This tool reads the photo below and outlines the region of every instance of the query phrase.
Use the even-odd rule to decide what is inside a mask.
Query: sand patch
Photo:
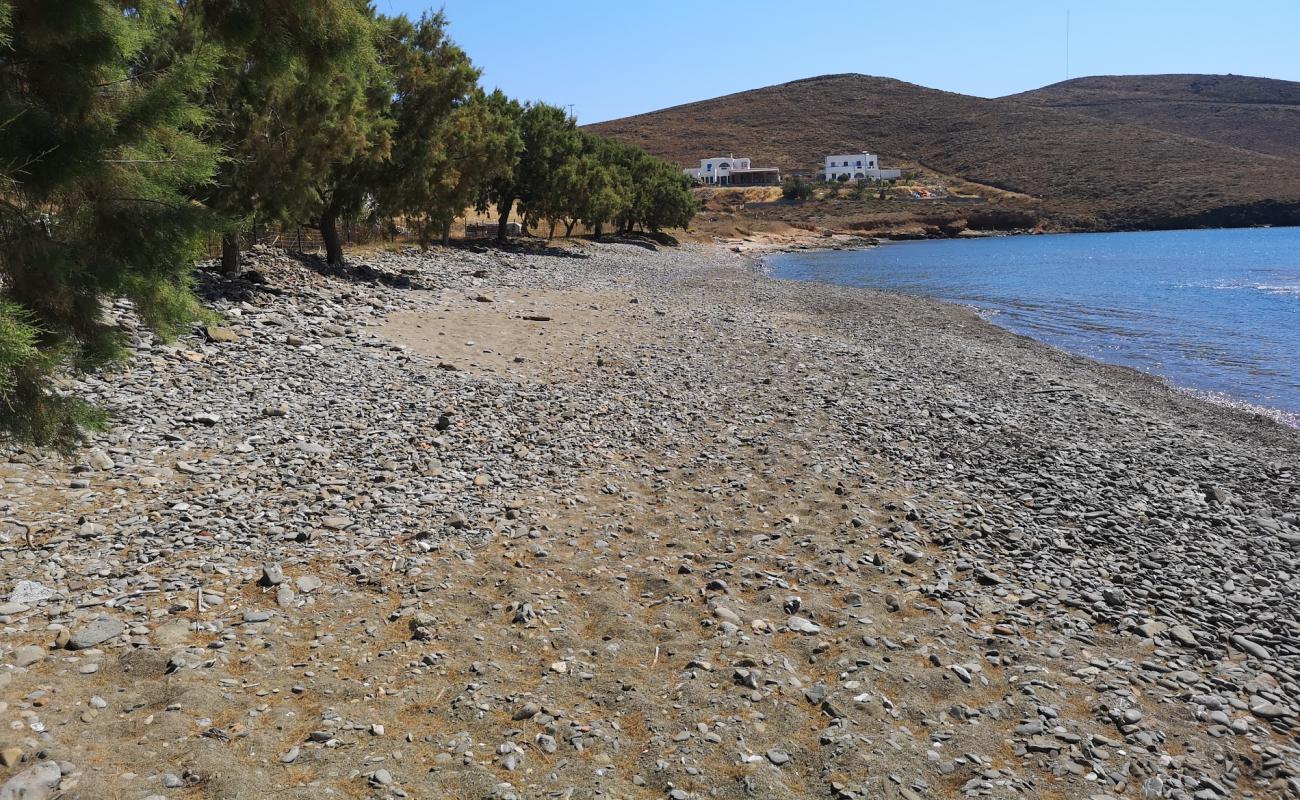
[[[478,293],[453,290],[444,291],[433,309],[392,314],[383,328],[385,336],[439,362],[444,368],[500,376],[522,381],[547,383],[577,380],[594,368],[614,366],[638,344],[655,338],[649,315],[630,294],[495,289]]]

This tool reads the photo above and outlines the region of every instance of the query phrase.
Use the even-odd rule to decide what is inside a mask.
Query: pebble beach
[[[1072,356],[992,326],[964,307],[876,291],[772,280],[751,252],[643,239],[498,249],[467,247],[358,254],[342,269],[262,248],[250,254],[244,279],[204,281],[205,300],[223,319],[166,344],[136,326],[129,306],[113,309],[132,334],[133,360],[120,372],[79,379],[76,389],[122,420],[73,455],[0,448],[0,800],[246,798],[1141,798],[1300,798],[1300,432],[1257,415],[1199,401],[1138,373]]]

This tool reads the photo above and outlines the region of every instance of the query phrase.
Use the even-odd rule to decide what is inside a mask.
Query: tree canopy
[[[145,325],[167,338],[206,316],[191,290],[195,265],[214,236],[222,241],[222,272],[238,273],[241,235],[255,223],[303,224],[320,229],[329,262],[344,262],[340,224],[359,221],[411,228],[421,244],[448,238],[453,220],[472,205],[496,207],[502,239],[516,210],[524,227],[583,224],[599,236],[609,227],[654,231],[689,224],[696,204],[682,171],[630,145],[586,134],[559,106],[521,101],[479,87],[480,72],[450,37],[441,12],[415,19],[381,15],[365,0],[0,0],[0,431],[39,444],[70,445],[103,414],[56,387],[57,375],[124,359],[124,330],[108,312],[108,302],[122,297]]]
[[[123,357],[122,332],[106,315],[106,298],[128,297],[145,322],[167,336],[201,315],[189,289],[191,270],[214,217],[192,197],[211,188],[219,149],[206,138],[210,118],[200,102],[217,62],[213,50],[199,45],[161,65],[150,60],[157,47],[178,22],[179,8],[172,0],[141,0],[129,4],[107,0],[20,0],[0,6],[6,33],[0,61],[0,427],[27,440],[45,444],[67,444],[76,439],[79,425],[95,423],[99,416],[75,398],[53,390],[50,377],[56,369],[96,367]]]
[[[256,215],[270,221],[316,218],[333,199],[329,194],[339,171],[355,160],[372,158],[388,146],[387,131],[375,109],[375,93],[385,90],[383,70],[375,54],[375,20],[365,0],[275,0],[271,2],[240,2],[236,0],[188,0],[177,34],[180,52],[203,43],[219,46],[221,56],[216,74],[208,86],[206,103],[214,121],[208,136],[226,155],[203,201],[222,214],[227,233],[223,262],[228,272],[238,268],[236,234]]]
[[[446,238],[453,219],[471,203],[480,186],[513,173],[521,143],[512,117],[498,112],[505,105],[504,98],[490,99],[477,87],[479,73],[464,52],[446,37],[444,16],[440,13],[413,23],[402,17],[383,20],[386,30],[381,37],[381,54],[396,75],[390,110],[396,126],[392,156],[376,183],[377,207],[384,215],[404,218],[413,225],[422,244],[428,243],[435,233]]]

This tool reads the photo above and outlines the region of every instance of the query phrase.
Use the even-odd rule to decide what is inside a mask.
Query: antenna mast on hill
[[[1067,7],[1065,31],[1065,77],[1067,81],[1070,77],[1070,9]]]

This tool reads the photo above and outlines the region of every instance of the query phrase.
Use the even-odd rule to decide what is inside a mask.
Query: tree
[[[567,236],[579,220],[592,229],[598,239],[605,224],[614,222],[623,230],[630,231],[638,224],[645,230],[656,231],[673,227],[686,227],[697,210],[691,180],[676,166],[652,157],[639,147],[600,136],[581,133],[581,152],[563,165],[558,174],[558,209],[556,218],[565,220]]]
[[[398,77],[405,66],[395,58],[384,58],[379,54],[392,55],[397,48],[382,47],[411,24],[403,17],[390,19],[376,17],[371,9],[367,9],[366,37],[372,42],[382,43],[380,47],[365,46],[356,59],[357,72],[349,77],[363,93],[360,102],[349,105],[336,121],[349,132],[350,140],[345,147],[336,151],[334,160],[326,164],[326,177],[322,180],[318,201],[304,200],[304,209],[308,218],[315,218],[326,252],[326,262],[332,265],[342,265],[344,257],[339,225],[341,219],[357,220],[369,206],[373,211],[376,188],[387,178],[394,133],[397,126],[393,113]]]
[[[380,38],[381,59],[396,76],[390,111],[396,124],[392,155],[376,184],[378,210],[387,216],[402,217],[413,223],[422,246],[427,245],[436,231],[446,241],[454,218],[471,204],[479,187],[492,180],[512,174],[521,144],[513,118],[498,112],[509,103],[502,97],[492,100],[476,87],[479,74],[463,51],[445,36],[445,19],[441,13],[424,17],[415,24],[401,17],[385,21],[387,29]]]
[[[558,178],[562,203],[554,218],[564,224],[566,237],[572,236],[573,229],[584,217],[590,205],[592,168],[601,166],[587,150],[588,135],[584,134],[584,151],[564,165]]]
[[[631,232],[638,224],[644,230],[658,231],[669,227],[685,227],[696,212],[697,208],[690,179],[676,166],[653,157],[637,146],[619,142],[606,142],[604,159],[620,173],[624,194],[624,202],[615,220],[623,231]]]
[[[515,168],[522,143],[513,119],[500,115],[497,108],[481,90],[477,90],[468,103],[455,109],[442,129],[442,168],[425,205],[414,209],[414,218],[426,220],[425,229],[440,231],[443,244],[449,244],[452,221],[472,203],[481,186],[502,176],[510,174]]]
[[[555,207],[559,188],[559,176],[565,164],[580,151],[581,141],[575,122],[560,108],[543,103],[531,103],[521,107],[517,103],[504,109],[505,115],[516,116],[521,145],[516,166],[510,174],[490,182],[484,198],[497,206],[499,216],[498,241],[504,241],[510,214],[516,202],[520,205],[523,222],[537,221]],[[480,208],[485,208],[486,203],[481,201]]]
[[[499,219],[497,241],[504,241],[510,212],[518,198],[520,188],[519,163],[524,154],[525,144],[522,136],[521,119],[525,108],[518,102],[508,97],[498,89],[483,99],[487,113],[511,133],[506,137],[511,146],[505,156],[510,165],[509,170],[501,170],[485,177],[477,192],[476,207],[480,213],[486,212],[490,204],[496,207]]]
[[[557,211],[561,201],[560,175],[565,164],[578,155],[583,143],[574,119],[558,107],[542,103],[535,103],[526,106],[520,119],[520,137],[524,145],[516,171],[518,199],[525,227],[536,223]]]
[[[657,233],[666,228],[686,228],[699,209],[692,188],[692,181],[675,165],[652,159],[652,165],[648,172],[645,188],[640,197],[641,204],[637,211],[636,221],[644,228]]]
[[[247,2],[239,0],[187,0],[177,34],[176,51],[182,54],[206,43],[217,43],[225,53],[206,101],[215,124],[211,135],[226,155],[214,183],[202,199],[225,218],[222,264],[226,274],[239,270],[238,235],[255,216],[268,220],[297,220],[318,216],[327,203],[326,191],[337,178],[330,167],[348,163],[371,148],[369,125],[375,73],[372,18],[366,0],[276,0],[272,2]],[[321,231],[328,241],[331,230]]]
[[[614,155],[621,144],[599,136],[583,134],[581,152],[564,165],[559,176],[560,193],[564,199],[562,216],[566,221],[566,236],[571,235],[574,227],[579,222],[592,229],[595,237],[600,238],[605,224],[622,214],[630,193],[625,174],[618,169]]]
[[[796,201],[801,201],[809,199],[813,195],[812,187],[807,181],[802,178],[797,177],[788,181],[784,184],[782,192],[785,199]]]
[[[125,357],[122,331],[106,316],[106,298],[129,297],[143,322],[165,337],[203,315],[189,287],[192,268],[213,219],[189,197],[208,184],[217,164],[217,152],[199,136],[209,123],[197,101],[210,82],[216,53],[201,46],[178,58],[156,59],[183,8],[172,0],[19,0],[0,3],[0,262],[0,428],[19,439],[43,445],[72,446],[87,427],[103,424],[103,414],[82,400],[54,388],[52,376],[63,369],[91,369]]]

